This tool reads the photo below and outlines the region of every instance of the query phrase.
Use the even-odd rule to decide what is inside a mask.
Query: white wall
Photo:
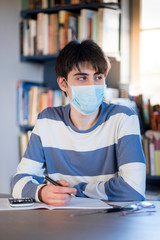
[[[18,80],[24,80],[43,81],[43,66],[36,64],[22,63],[19,59],[19,29],[21,1],[19,0],[0,0],[0,193],[10,193],[10,179],[13,174],[15,174],[19,159],[18,139],[19,133],[19,129],[16,123],[16,86]]]

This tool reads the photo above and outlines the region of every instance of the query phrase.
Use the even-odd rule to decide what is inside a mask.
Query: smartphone
[[[34,201],[32,198],[26,197],[24,198],[10,198],[8,199],[9,201],[10,206],[13,207],[29,207],[33,205]]]

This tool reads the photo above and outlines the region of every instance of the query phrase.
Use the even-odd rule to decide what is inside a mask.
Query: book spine
[[[155,154],[154,156],[155,149],[153,140],[150,140],[149,148],[150,160],[150,174],[151,176],[155,176],[156,172],[155,171]]]
[[[155,150],[154,154],[155,152],[155,174],[156,176],[160,176],[160,150]]]
[[[28,10],[28,0],[21,0],[21,10],[23,11],[24,10]]]

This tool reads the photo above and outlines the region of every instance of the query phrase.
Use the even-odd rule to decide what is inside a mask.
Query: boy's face
[[[105,78],[104,74],[97,71],[93,68],[91,64],[87,63],[83,64],[84,65],[80,64],[79,66],[80,68],[80,72],[77,68],[71,69],[73,70],[69,72],[67,80],[68,84],[67,84],[62,77],[61,82],[59,79],[58,82],[60,87],[63,91],[67,92],[68,96],[70,100],[72,99],[72,95],[71,86],[78,86],[97,85],[104,85],[105,83]]]

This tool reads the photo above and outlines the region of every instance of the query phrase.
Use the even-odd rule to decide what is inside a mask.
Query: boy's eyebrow
[[[78,72],[79,73],[75,73],[74,76],[85,75],[89,76],[88,75],[90,74],[86,73]],[[101,74],[103,73],[100,72],[95,72],[94,75]]]
[[[79,73],[75,73],[74,76],[83,75],[90,75],[86,73],[77,72]]]

